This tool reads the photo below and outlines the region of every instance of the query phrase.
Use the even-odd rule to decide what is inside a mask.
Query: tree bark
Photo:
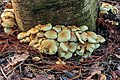
[[[12,0],[13,7],[15,12],[16,19],[20,30],[25,31],[29,29],[39,23],[44,24],[48,23],[52,23],[54,25],[58,24],[59,26],[60,24],[67,25],[86,25],[90,28],[88,29],[94,31],[96,26],[96,17],[97,13],[96,12],[97,0]]]

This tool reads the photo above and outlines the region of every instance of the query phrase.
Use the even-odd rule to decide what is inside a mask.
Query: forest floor
[[[103,43],[101,47],[95,50],[91,56],[83,60],[80,60],[79,57],[74,57],[68,60],[62,59],[65,63],[66,64],[56,64],[56,62],[62,60],[57,57],[57,56],[42,55],[36,50],[32,48],[27,44],[24,44],[20,43],[16,36],[18,33],[18,31],[16,30],[12,33],[14,34],[6,34],[3,32],[3,28],[0,24],[0,80],[120,80],[120,2],[114,1],[106,1],[109,3],[113,5],[116,5],[119,10],[119,14],[117,15],[108,15],[107,18],[105,17],[98,16],[96,23],[97,23],[97,28],[96,33],[102,35],[106,40],[107,41]],[[116,25],[111,25],[111,23],[106,22],[106,19],[118,21],[119,25],[115,26]],[[38,61],[34,59],[32,59],[36,57],[37,56]]]

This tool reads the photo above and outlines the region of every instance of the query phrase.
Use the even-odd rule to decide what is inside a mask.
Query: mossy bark
[[[58,24],[69,25],[86,25],[90,28],[88,29],[94,31],[96,26],[96,12],[97,0],[12,0],[12,2],[15,12],[16,19],[20,30],[25,31],[36,25],[38,23],[44,24],[47,23],[52,23],[54,25]]]

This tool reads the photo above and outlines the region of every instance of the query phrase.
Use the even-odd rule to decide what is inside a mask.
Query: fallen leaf
[[[12,62],[10,62],[7,66],[7,67],[16,65],[18,63],[24,61],[29,57],[29,53],[27,52],[25,52],[25,53],[21,55],[16,57],[17,58],[13,58]]]

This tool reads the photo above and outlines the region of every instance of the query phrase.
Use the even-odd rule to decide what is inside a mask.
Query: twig
[[[2,68],[1,69],[0,68],[1,72],[6,79],[8,80],[8,79]]]
[[[24,63],[24,61],[22,62],[15,67],[10,71],[7,73],[5,74],[8,75],[18,67],[22,64]]]

